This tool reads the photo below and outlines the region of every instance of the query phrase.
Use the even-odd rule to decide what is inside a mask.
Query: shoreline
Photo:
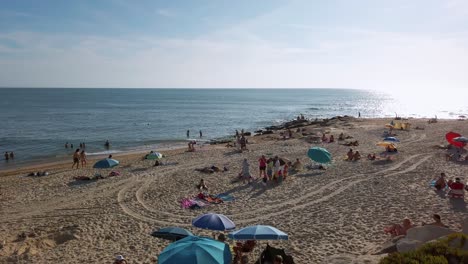
[[[295,128],[313,125],[317,125],[328,126],[327,122],[335,120],[342,120],[344,119],[350,121],[360,120],[375,121],[387,121],[396,120],[393,118],[382,117],[376,118],[358,117],[343,115],[345,116],[337,116],[330,118],[305,119],[296,124],[297,120],[285,121],[279,124],[265,127],[255,131],[245,131],[251,133],[250,137],[254,137],[268,134],[256,133],[259,131],[276,131],[283,130],[287,124],[295,124],[290,128]],[[27,164],[27,161],[24,162],[9,168],[0,168],[0,177],[13,174],[17,172],[33,171],[41,169],[53,168],[58,166],[65,168],[66,164],[72,163],[70,154],[70,157],[50,157],[36,160],[30,164]],[[129,150],[116,150],[117,152],[111,153],[95,154],[87,155],[87,161],[91,163],[104,158],[111,154],[115,157],[125,158],[129,158],[147,153],[152,149],[157,149],[152,148],[147,145],[138,145]],[[226,144],[228,140],[232,141],[234,138],[234,134],[231,134],[210,139],[202,140],[204,146]],[[165,143],[165,147],[159,148],[156,151],[166,152],[174,150],[186,149],[186,143],[189,139],[184,142],[182,141],[176,141],[169,144]],[[419,121],[432,119],[430,118],[410,118],[401,118],[402,121],[409,121],[414,120]],[[458,120],[460,119],[438,119],[439,122],[448,122]],[[100,151],[103,152],[112,151],[112,149]],[[198,138],[193,140],[199,140]]]

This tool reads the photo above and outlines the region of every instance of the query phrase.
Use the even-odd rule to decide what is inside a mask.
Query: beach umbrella
[[[386,137],[385,136],[384,141],[391,142],[400,142],[400,140],[399,140],[395,137]]]
[[[310,159],[319,163],[327,163],[331,162],[332,158],[331,154],[325,149],[320,147],[313,147],[308,150],[307,154]]]
[[[193,234],[189,231],[185,229],[177,227],[166,227],[153,232],[151,235],[155,237],[171,240],[175,241],[184,238],[188,236],[193,236]]]
[[[188,236],[173,243],[172,243],[163,250],[158,257],[158,264],[173,264],[177,263],[190,264],[228,264],[232,263],[232,255],[228,244],[214,240],[210,238],[194,236]]]
[[[220,231],[231,230],[235,228],[235,226],[234,222],[224,215],[222,214],[208,213],[197,217],[192,220],[192,225],[196,227],[206,229]]]
[[[107,158],[102,160],[101,160],[95,163],[93,167],[94,168],[111,168],[116,166],[119,165],[119,161],[112,159]]]
[[[239,230],[232,232],[228,235],[229,238],[237,240],[288,240],[288,235],[282,231],[274,227],[265,225],[257,225],[253,226],[249,226]]]
[[[151,160],[155,160],[160,159],[164,156],[161,153],[157,152],[152,152],[154,153],[149,153],[146,157],[146,159]]]
[[[456,138],[463,137],[459,134],[454,132],[448,132],[445,137],[448,142],[449,143],[454,146],[457,147],[462,148],[467,144],[464,142],[460,142],[453,140]]]
[[[461,137],[457,137],[453,139],[453,141],[458,142],[468,143],[468,139],[467,137],[459,136]]]
[[[391,146],[389,147],[395,147],[395,145],[391,142],[380,142],[375,145],[385,147]]]

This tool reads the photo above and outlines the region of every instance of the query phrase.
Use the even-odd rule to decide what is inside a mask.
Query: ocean
[[[450,103],[435,105],[429,108],[414,106],[390,95],[371,91],[344,89],[100,89],[16,88],[1,88],[0,93],[0,153],[13,151],[15,155],[14,162],[1,160],[0,169],[65,158],[71,156],[73,149],[63,147],[66,142],[77,148],[81,142],[85,142],[88,155],[95,155],[140,150],[156,150],[186,144],[186,131],[190,130],[190,138],[198,138],[200,129],[203,134],[202,140],[208,140],[233,134],[236,128],[251,131],[290,120],[302,113],[308,118],[322,118],[344,115],[357,116],[359,111],[362,117],[388,117],[395,116],[395,112],[404,117],[423,117],[456,118],[460,115],[468,113],[468,106],[457,106]],[[103,145],[106,140],[110,141],[111,147],[108,151]]]

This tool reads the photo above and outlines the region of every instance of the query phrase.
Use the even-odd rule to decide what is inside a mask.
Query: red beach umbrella
[[[456,147],[462,148],[467,144],[463,142],[459,142],[453,140],[456,139],[454,138],[461,137],[461,135],[457,133],[453,132],[448,132],[445,137],[446,137],[446,140],[452,145]]]

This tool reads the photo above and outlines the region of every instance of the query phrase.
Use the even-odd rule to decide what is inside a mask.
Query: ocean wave
[[[124,151],[118,150],[107,150],[105,151],[95,152],[85,153],[89,156],[98,155],[104,155],[111,154],[120,153]]]

